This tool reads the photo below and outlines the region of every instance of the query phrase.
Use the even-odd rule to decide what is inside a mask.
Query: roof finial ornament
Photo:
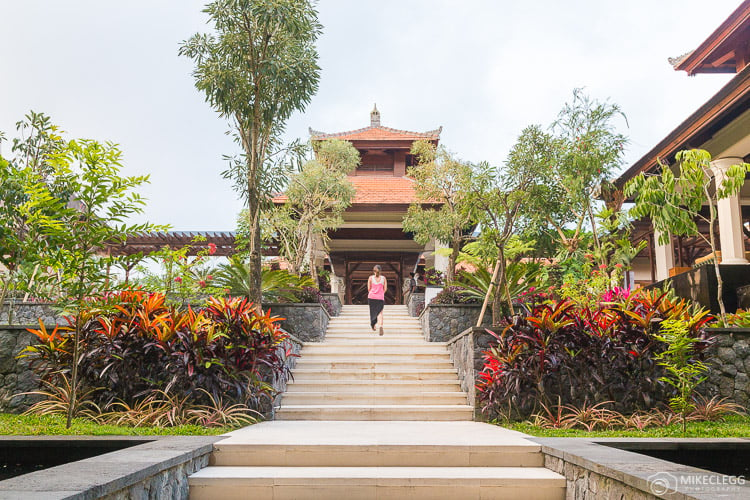
[[[371,117],[371,127],[379,127],[380,125],[380,113],[377,108],[376,104],[374,104],[374,107],[370,115]]]

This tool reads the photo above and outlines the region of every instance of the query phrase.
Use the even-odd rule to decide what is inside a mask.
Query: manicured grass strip
[[[84,419],[74,419],[71,429],[66,429],[66,419],[62,416],[41,416],[37,415],[27,416],[12,414],[0,413],[0,435],[218,435],[234,430],[230,428],[208,428],[192,425],[159,428],[151,427],[132,427],[108,425],[100,425]]]
[[[647,428],[642,431],[632,430],[589,431],[577,429],[545,429],[525,422],[503,423],[497,423],[504,427],[519,431],[533,436],[544,437],[625,437],[655,438],[664,437],[717,438],[740,437],[750,437],[750,416],[728,416],[721,422],[688,422],[687,431],[684,435],[680,424],[663,427],[653,427]]]

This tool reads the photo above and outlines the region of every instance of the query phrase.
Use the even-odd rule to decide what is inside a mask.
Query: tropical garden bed
[[[108,435],[139,436],[175,435],[218,435],[235,430],[237,426],[217,427],[208,427],[200,425],[158,426],[132,426],[99,424],[85,418],[74,418],[70,429],[66,425],[66,419],[64,415],[25,415],[0,413],[0,435],[32,436],[49,435],[89,435],[93,436]]]
[[[733,415],[725,417],[722,421],[715,421],[691,422],[684,433],[680,424],[674,423],[667,426],[657,426],[647,427],[641,430],[633,429],[592,430],[580,429],[551,428],[539,426],[527,421],[521,422],[504,422],[499,425],[534,436],[545,437],[578,437],[582,438],[603,437],[657,438],[662,437],[689,438],[714,438],[737,437],[750,437],[750,416]]]

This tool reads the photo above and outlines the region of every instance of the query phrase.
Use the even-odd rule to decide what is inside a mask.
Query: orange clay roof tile
[[[404,204],[409,204],[416,200],[414,188],[414,181],[407,177],[373,176],[350,176],[349,179],[355,187],[356,192],[351,205],[389,204],[401,205]],[[275,204],[284,204],[288,199],[285,194],[279,194],[272,199]]]

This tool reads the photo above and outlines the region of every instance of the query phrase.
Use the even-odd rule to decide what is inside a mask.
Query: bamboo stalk
[[[482,307],[476,326],[479,327],[482,325],[483,321],[490,295],[491,295],[499,272],[500,264],[499,258],[496,263],[490,283],[485,297],[483,303]]]

